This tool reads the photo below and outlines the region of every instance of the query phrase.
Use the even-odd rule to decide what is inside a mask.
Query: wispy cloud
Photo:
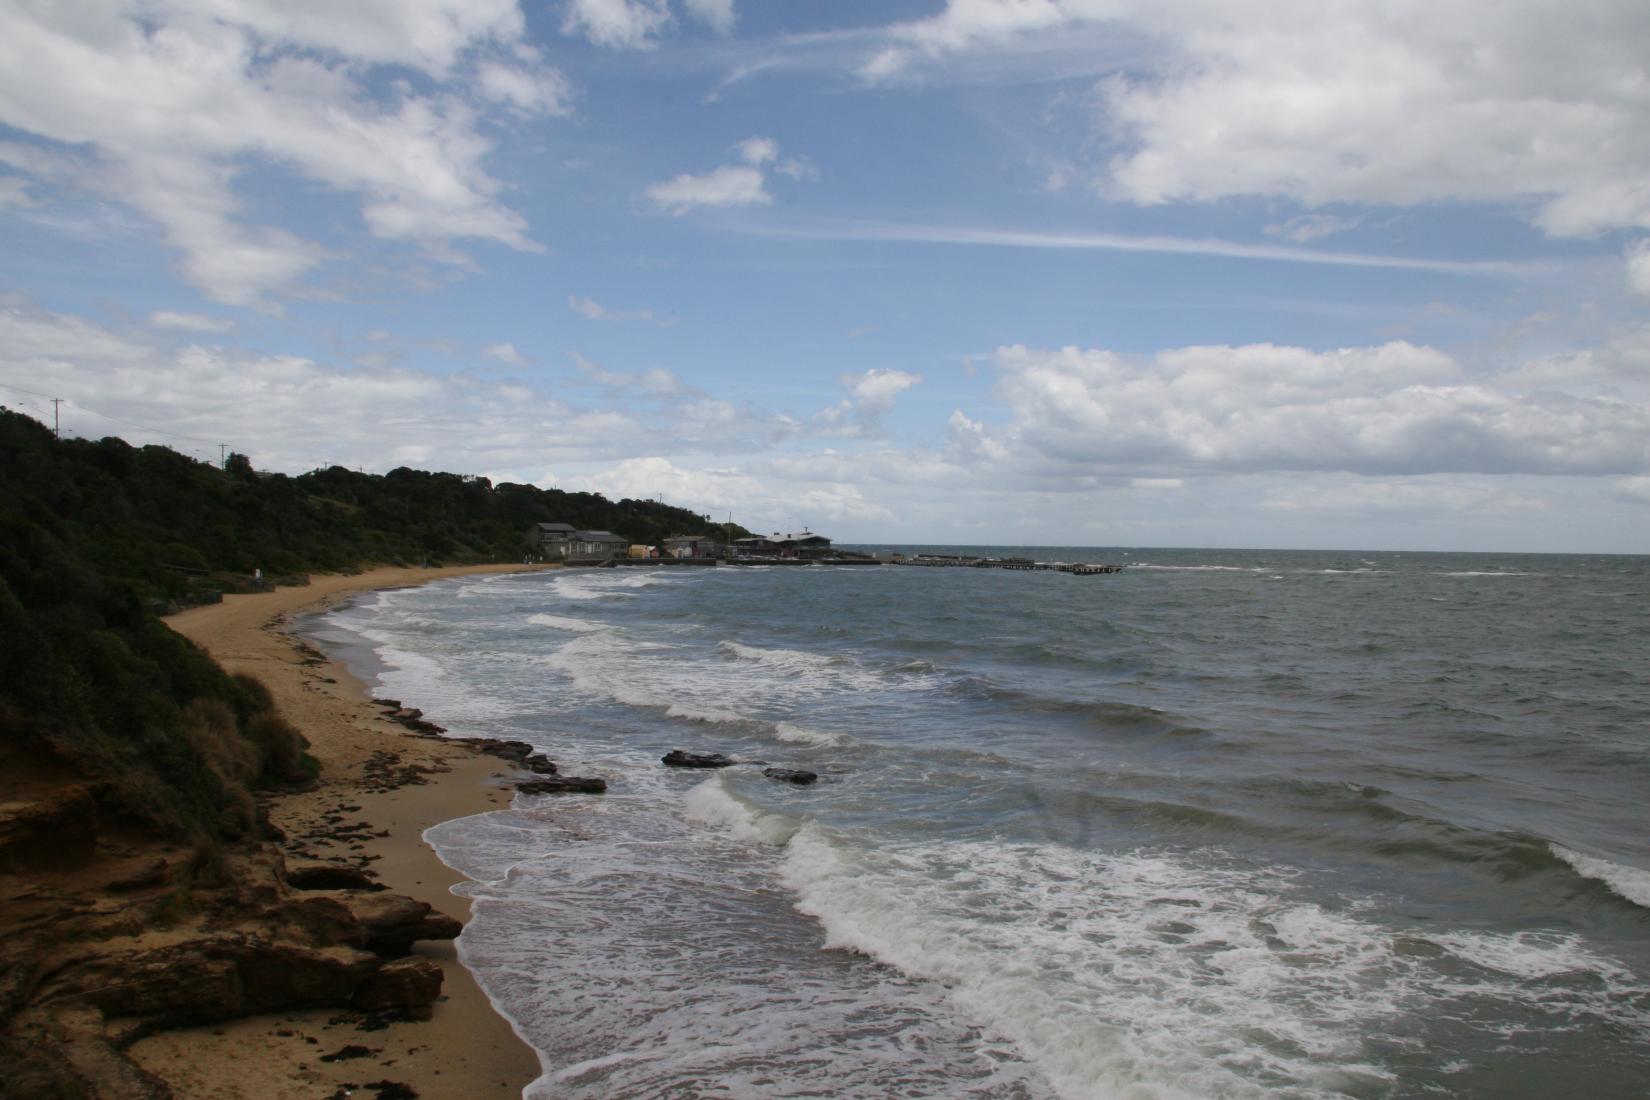
[[[1427,271],[1466,276],[1531,277],[1553,272],[1559,264],[1544,260],[1458,260],[1321,250],[1280,245],[1244,243],[1222,239],[1147,235],[1068,233],[1013,229],[892,223],[867,221],[843,221],[742,227],[745,232],[785,238],[1066,250],[1135,252],[1209,256],[1263,261]]]

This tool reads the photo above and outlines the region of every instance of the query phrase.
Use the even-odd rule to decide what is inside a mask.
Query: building
[[[734,548],[738,554],[748,557],[800,558],[824,557],[831,552],[831,539],[808,531],[790,533],[775,532],[769,535],[734,540]]]
[[[674,558],[711,558],[720,556],[724,545],[709,536],[701,535],[694,536],[678,535],[667,538],[663,545],[665,557]]]
[[[567,541],[566,558],[572,560],[601,559],[627,556],[631,543],[629,539],[606,531],[580,531],[572,532]]]
[[[547,560],[569,560],[599,558],[622,557],[628,553],[631,544],[629,539],[606,531],[588,531],[575,529],[571,524],[546,522],[535,524],[527,530],[526,540],[530,548]]]
[[[526,541],[530,549],[548,560],[560,560],[567,557],[567,542],[577,532],[572,525],[563,523],[536,523],[529,528],[526,534]]]

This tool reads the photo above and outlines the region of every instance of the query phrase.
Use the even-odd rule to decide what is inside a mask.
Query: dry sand
[[[201,646],[229,671],[252,674],[268,686],[284,715],[304,733],[324,767],[316,790],[275,799],[270,818],[292,838],[328,828],[323,815],[342,813],[342,825],[363,822],[388,835],[347,842],[320,838],[310,842],[317,856],[376,857],[370,863],[387,889],[425,901],[462,921],[469,917],[469,903],[448,891],[462,877],[440,862],[421,837],[426,827],[509,804],[508,764],[459,744],[421,737],[386,719],[348,670],[305,649],[291,632],[294,615],[330,606],[359,591],[416,584],[470,573],[522,571],[523,565],[426,569],[380,569],[349,576],[317,576],[309,586],[239,596],[170,617],[169,625]],[[376,1097],[375,1082],[394,1081],[411,1087],[422,1100],[518,1097],[541,1070],[536,1055],[494,1009],[449,943],[423,942],[415,951],[440,963],[444,972],[443,994],[428,1021],[396,1022],[381,1030],[360,1031],[357,1015],[332,1010],[253,1017],[215,1026],[164,1032],[133,1045],[133,1059],[171,1084],[181,1100],[319,1100],[336,1096]],[[398,755],[397,770],[413,764],[433,770],[427,782],[374,793],[362,787],[363,767],[384,764],[386,752]],[[365,1048],[370,1054],[323,1062],[322,1058],[349,1047]]]

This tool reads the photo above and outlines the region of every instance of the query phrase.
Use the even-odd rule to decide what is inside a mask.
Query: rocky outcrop
[[[533,745],[523,741],[487,738],[473,740],[468,742],[479,751],[521,765],[534,752]]]
[[[558,766],[543,753],[532,753],[522,761],[524,767],[537,774],[544,775],[558,775]]]
[[[693,753],[682,750],[672,750],[662,757],[662,762],[666,765],[674,767],[705,769],[723,768],[735,765],[737,761],[721,753]]]
[[[41,866],[83,861],[92,855],[97,835],[98,819],[96,802],[88,790],[80,786],[70,786],[42,799],[0,803],[0,868],[30,869]]]
[[[414,941],[457,937],[461,923],[413,897],[361,890],[294,890],[284,875],[279,852],[270,845],[253,845],[224,854],[215,877],[203,884],[187,859],[131,854],[136,873],[121,865],[108,868],[128,889],[106,906],[89,906],[41,887],[25,897],[27,912],[14,909],[15,935],[0,946],[0,1098],[95,1098],[151,1100],[172,1095],[166,1086],[130,1062],[122,1052],[132,1042],[159,1029],[216,1023],[241,1016],[319,1007],[375,1012],[425,1012],[440,996],[443,975],[439,963],[408,953]],[[317,864],[299,869],[312,880],[350,881],[349,868]]]
[[[764,776],[778,781],[790,783],[796,785],[812,785],[819,779],[817,773],[805,770],[770,767],[763,770]]]

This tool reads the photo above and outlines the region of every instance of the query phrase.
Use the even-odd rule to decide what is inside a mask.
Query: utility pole
[[[54,437],[59,440],[61,439],[59,407],[63,400],[60,398],[51,398],[54,408]]]
[[[228,444],[220,443],[220,469],[227,469],[226,449]]]

